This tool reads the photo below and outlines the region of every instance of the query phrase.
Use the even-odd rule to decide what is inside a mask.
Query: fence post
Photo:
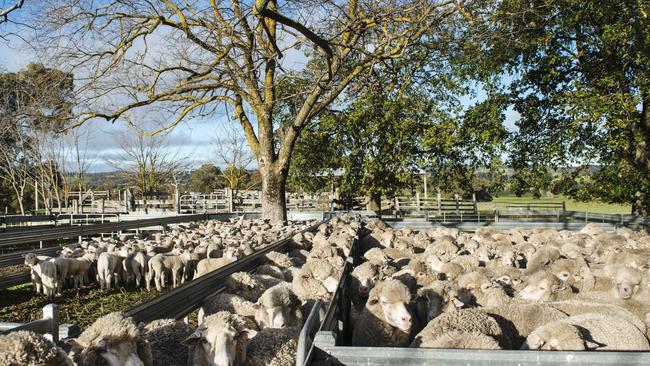
[[[589,222],[588,221],[588,211],[585,211],[585,223]]]
[[[395,207],[396,211],[399,211],[400,209],[399,199],[396,195],[394,199],[395,203]]]
[[[419,192],[416,192],[416,200],[417,210],[419,213],[420,209],[420,199]]]
[[[441,195],[439,190],[438,189],[437,196],[437,201],[438,215],[442,214],[441,213]]]
[[[50,334],[46,334],[45,337],[55,343],[59,341],[59,305],[55,304],[47,304],[43,309],[43,319],[49,320],[49,330],[48,328]]]
[[[562,210],[565,211],[566,211],[566,203],[564,200],[562,203]]]
[[[495,223],[498,223],[499,221],[499,212],[496,208],[495,210]]]

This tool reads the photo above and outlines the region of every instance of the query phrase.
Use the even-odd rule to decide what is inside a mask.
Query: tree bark
[[[642,91],[641,95],[642,99],[642,107],[639,122],[639,128],[641,135],[641,141],[637,142],[636,151],[636,164],[641,171],[645,175],[646,180],[650,180],[650,92]],[[650,212],[650,196],[644,190],[640,189],[635,194],[632,206],[632,214],[643,216],[647,216]]]
[[[275,164],[269,164],[261,169],[262,185],[261,202],[262,200],[262,218],[271,220],[271,222],[284,222],[287,220],[285,191],[287,176],[287,169],[274,169]]]
[[[374,192],[369,194],[369,210],[381,215],[381,194],[379,193]]]

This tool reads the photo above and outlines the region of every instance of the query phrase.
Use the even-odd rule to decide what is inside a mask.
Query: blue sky
[[[230,121],[222,112],[209,119],[184,121],[170,132],[168,141],[170,149],[174,149],[181,156],[188,156],[191,165],[198,166],[204,163],[217,160],[214,148],[210,146],[211,141],[218,139],[226,123],[237,123]],[[129,129],[125,123],[119,121],[114,124],[104,121],[89,121],[83,128],[91,132],[91,140],[88,155],[96,157],[90,170],[96,172],[114,170],[105,159],[118,154],[120,150],[116,136]],[[22,49],[14,42],[0,39],[0,71],[17,71],[36,59],[35,55],[28,50]],[[284,66],[290,68],[300,68],[305,59],[299,55],[287,54],[283,60]],[[465,96],[461,98],[463,105],[467,107],[485,98],[486,93],[477,86],[476,97]],[[515,129],[514,123],[519,116],[511,109],[506,112],[506,126],[510,131]]]

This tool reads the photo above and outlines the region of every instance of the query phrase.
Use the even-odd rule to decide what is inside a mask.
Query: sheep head
[[[222,311],[215,314],[208,316],[199,328],[181,343],[191,349],[190,352],[192,358],[190,364],[197,365],[222,366],[236,366],[243,365],[246,360],[246,344],[248,340],[254,337],[257,333],[246,321],[243,317],[226,311]]]
[[[83,366],[99,365],[114,366],[152,366],[153,362],[150,347],[147,341],[141,337],[140,331],[131,318],[126,317],[123,313],[115,312],[99,318],[76,339],[68,341],[72,348],[72,352],[75,356],[78,365]]]
[[[411,296],[409,291],[405,284],[397,280],[388,279],[377,284],[370,292],[367,304],[367,307],[379,306],[383,315],[383,319],[389,324],[403,331],[408,332],[412,326],[412,317],[406,306],[410,302]]]

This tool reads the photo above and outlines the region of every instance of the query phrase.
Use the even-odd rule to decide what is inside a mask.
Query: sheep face
[[[627,300],[632,298],[639,290],[641,288],[642,276],[640,272],[632,268],[627,267],[623,267],[618,270],[614,278],[615,284],[615,296],[623,300]]]
[[[578,329],[574,326],[569,324],[553,323],[551,327],[543,326],[538,328],[529,335],[521,348],[523,349],[540,350],[567,351],[582,351],[586,349],[585,342],[582,338]]]
[[[143,354],[150,350],[145,342],[137,342],[131,339],[121,340],[113,340],[101,338],[93,345],[86,345],[72,341],[70,342],[73,350],[73,354],[79,354],[78,361],[79,366],[103,365],[112,366],[148,366],[142,359],[149,359],[151,357]]]
[[[27,265],[32,266],[36,265],[38,263],[37,256],[33,253],[27,253],[29,254],[25,255],[25,259],[24,263]]]
[[[245,351],[239,346],[238,337],[245,337],[232,326],[216,329],[199,329],[185,340],[183,344],[194,347],[194,360],[196,361],[199,357],[205,361],[202,364],[213,366],[234,366],[242,364],[245,360]]]
[[[255,307],[256,308],[255,319],[258,323],[261,328],[284,328],[289,322],[290,318],[289,309],[283,306],[276,306],[268,309],[257,303]]]
[[[519,294],[519,298],[535,301],[546,301],[553,300],[554,294],[563,289],[560,280],[552,274],[545,272],[539,272],[529,278],[528,284]]]
[[[373,288],[376,282],[379,278],[379,273],[376,266],[369,262],[367,262],[354,269],[352,273],[352,284],[353,288],[356,287],[358,294],[363,298],[367,298],[371,289]]]
[[[370,293],[368,301],[368,305],[372,306],[378,304],[381,308],[385,320],[388,324],[408,333],[412,325],[412,317],[406,306],[411,297],[408,288],[402,282],[395,280],[388,280],[375,287]]]

